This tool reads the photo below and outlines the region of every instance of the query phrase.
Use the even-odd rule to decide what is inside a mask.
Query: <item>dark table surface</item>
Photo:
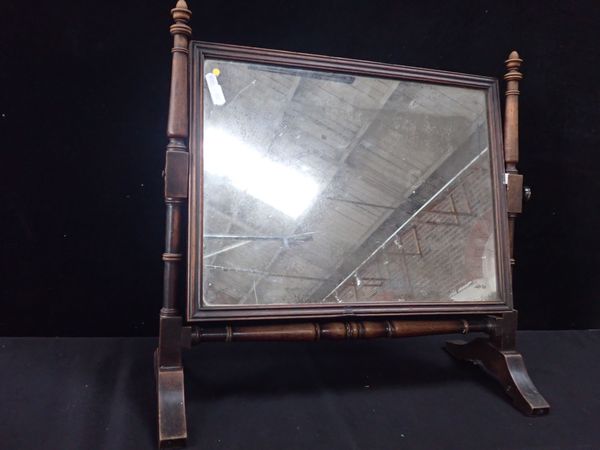
[[[188,448],[208,449],[363,449],[600,449],[600,331],[561,331],[553,332],[520,332],[518,342],[536,386],[553,407],[548,417],[526,417],[513,409],[499,386],[474,365],[454,362],[442,349],[445,336],[391,340],[350,342],[205,344],[185,353],[187,409],[189,432]],[[81,449],[155,449],[155,397],[152,355],[157,340],[150,338],[1,338],[0,343],[0,449]]]

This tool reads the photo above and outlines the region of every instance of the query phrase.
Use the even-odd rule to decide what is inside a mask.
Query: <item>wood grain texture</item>
[[[448,341],[445,348],[448,353],[457,359],[463,361],[469,361],[481,366],[499,382],[512,400],[515,407],[526,415],[540,415],[547,414],[550,408],[549,404],[536,388],[527,371],[522,355],[516,350],[517,312],[515,311],[491,319],[490,328],[491,332],[489,338],[477,338],[469,342],[463,341]]]
[[[519,82],[523,77],[519,70],[523,61],[516,51],[512,51],[505,62],[508,72],[503,76],[506,82],[506,96],[504,126],[504,152],[508,186],[507,191],[509,208],[508,213],[510,258],[511,264],[514,264],[514,231],[516,216],[521,212],[523,194],[522,189],[523,183],[522,176],[518,174],[517,166],[519,158]]]
[[[359,339],[392,338],[457,333],[466,334],[470,332],[491,332],[492,323],[489,318],[484,318],[421,320],[386,320],[372,321],[316,322],[285,324],[241,325],[229,325],[206,327],[192,327],[191,331],[193,344],[221,341],[229,342],[238,341],[307,341]]]
[[[184,201],[187,196],[188,174],[188,156],[187,149],[188,127],[188,44],[192,29],[188,25],[191,15],[185,0],[179,0],[171,13],[175,22],[170,28],[173,39],[171,84],[167,130],[169,141],[167,146],[165,170],[165,189],[166,219],[164,263],[163,296],[163,306],[160,314],[159,345],[155,355],[155,367],[157,386],[158,420],[158,444],[160,448],[185,445],[187,434],[185,411],[184,380],[181,357],[182,343],[182,321],[177,306],[177,290],[179,266],[182,259],[181,247]]]

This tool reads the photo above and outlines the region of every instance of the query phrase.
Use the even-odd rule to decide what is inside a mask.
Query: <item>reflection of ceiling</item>
[[[435,193],[425,192],[433,187],[429,183],[415,193],[415,212],[406,218],[406,208],[396,210],[384,224],[370,236],[369,241],[380,244],[374,249],[372,245],[364,245],[355,252],[352,264],[344,264],[338,274],[345,274],[344,281],[323,283],[314,297],[322,297],[324,302],[380,301],[401,300],[441,300],[445,299],[464,300],[496,300],[494,235],[491,209],[492,205],[488,153],[487,147]]]
[[[205,62],[206,73],[218,66],[221,73],[218,79],[227,101],[224,106],[211,106],[209,94],[205,95],[205,129],[231,135],[230,148],[237,141],[268,159],[316,182],[320,192],[311,205],[296,218],[261,198],[262,194],[248,195],[225,176],[205,174],[205,234],[213,237],[205,240],[205,300],[210,303],[288,303],[298,301],[320,302],[327,287],[339,283],[361,262],[365,252],[372,252],[381,242],[383,231],[405,219],[487,146],[487,133],[485,129],[485,98],[481,91],[392,80],[345,76],[341,78],[298,76],[297,71],[279,73],[244,64],[209,60]]]

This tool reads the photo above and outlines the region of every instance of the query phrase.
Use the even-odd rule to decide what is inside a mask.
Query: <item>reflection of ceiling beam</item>
[[[203,238],[210,240],[239,240],[262,241],[280,241],[286,243],[303,242],[312,240],[314,232],[307,232],[294,235],[285,236],[269,235],[242,235],[220,234],[205,234]]]
[[[414,182],[406,187],[403,196],[399,195],[395,204],[390,206],[365,232],[361,237],[355,240],[355,244],[347,250],[346,254],[355,252],[387,221],[391,218],[401,205],[425,184],[435,172],[452,158],[456,156],[458,150],[467,146],[470,141],[479,132],[480,123],[470,123],[465,133],[468,137],[460,144],[455,148],[451,148],[439,156],[435,162],[430,164],[428,168],[420,174]],[[343,272],[343,268],[346,258],[342,256],[335,264],[335,268],[332,272],[334,275]],[[324,286],[317,286],[308,293],[307,297],[314,297]],[[356,176],[360,175],[360,171],[356,169],[346,168],[343,169],[353,172]],[[403,91],[403,95],[410,99],[407,93]],[[418,106],[427,111],[427,108],[420,105]]]
[[[433,173],[453,155],[453,151],[448,151],[441,155],[436,163],[431,165],[426,171],[421,174],[411,187],[407,188],[403,196],[399,196],[396,203],[385,211],[365,232],[361,237],[356,240],[353,246],[348,249],[346,253],[352,254],[364,244],[398,209],[416,190],[430,178]],[[337,274],[347,258],[343,257],[336,261],[335,268],[331,273]],[[317,286],[310,291],[308,297],[314,296],[321,288],[321,286]],[[325,299],[329,294],[322,299]]]
[[[237,218],[222,212],[217,207],[213,206],[206,202],[205,205],[209,206],[213,212],[215,212],[223,218],[229,221],[226,231],[226,234],[230,234],[234,225],[239,227],[242,229],[255,230],[247,224],[238,220]],[[286,96],[286,102],[283,111],[285,111],[290,103],[293,99],[298,89],[303,78],[300,76],[295,77],[289,90]],[[210,256],[214,257],[212,261],[213,265],[217,260],[216,256],[228,250],[213,252]],[[274,127],[274,132],[277,133],[283,122],[284,114],[282,114],[277,127]],[[234,99],[238,97],[241,93],[241,90],[235,97]],[[253,290],[256,296],[255,285],[252,290]],[[274,141],[276,134],[274,134],[272,142]]]
[[[228,271],[242,273],[257,274],[263,277],[274,277],[294,279],[313,281],[327,281],[323,278],[297,275],[275,273],[267,271],[247,268],[230,267],[226,266],[209,265],[207,264],[204,268],[223,271],[227,272]],[[254,283],[253,290],[255,287]]]
[[[399,82],[394,83],[391,83],[389,88],[381,98],[376,108],[376,113],[371,118],[364,123],[346,148],[341,158],[337,162],[338,171],[350,156],[359,146],[364,137],[380,116],[384,110],[384,107],[399,86]],[[338,172],[336,171],[330,179],[330,181],[335,178]]]
[[[231,233],[234,225],[238,227],[243,230],[247,230],[248,232],[253,233],[254,229],[247,224],[239,220],[234,216],[223,212],[216,207],[211,205],[205,198],[204,206],[205,208],[202,214],[208,215],[213,214],[224,220],[228,222],[226,230],[227,234]],[[230,249],[223,251],[219,250],[213,252],[208,255],[203,257],[204,260],[211,258],[210,263],[215,264],[219,258],[218,255],[224,253]]]
[[[451,216],[466,217],[471,217],[474,215],[471,213],[463,212],[443,211],[431,209],[432,210],[427,210],[426,212],[433,214],[447,215]]]
[[[226,304],[236,304],[238,300],[238,299],[223,289],[216,288],[213,283],[212,285],[207,286],[207,289],[214,291],[216,298],[217,296],[226,297],[227,299]],[[220,306],[222,303],[221,299],[218,300],[213,303]]]
[[[388,206],[376,204],[365,202],[339,198],[331,197],[326,197],[327,200],[342,202],[353,204],[361,206],[365,206],[377,208],[388,209],[389,209],[393,210],[397,208],[393,206]]]
[[[274,128],[274,134],[270,145],[273,145],[273,143],[277,137],[284,120],[285,112],[295,96],[303,78],[300,76],[296,76],[286,96],[286,102],[278,124]],[[249,295],[253,294],[256,301],[258,304],[256,289],[257,282],[263,281],[261,280],[266,276],[261,274],[258,280],[254,280],[253,285],[239,301],[240,304],[244,304]],[[267,266],[267,272],[272,266],[276,259],[277,260],[283,249],[279,248],[271,259]],[[297,227],[294,232],[298,232],[301,230]]]
[[[356,214],[355,218],[359,218],[358,214],[360,210],[369,212],[370,215],[369,220],[363,220],[363,227],[353,232],[351,231],[342,233],[350,240],[352,240],[354,245],[348,250],[359,261],[363,259],[361,252],[355,253],[360,246],[364,244],[369,237],[381,230],[384,224],[387,226],[391,223],[396,223],[392,220],[398,220],[398,223],[402,223],[408,215],[394,214],[394,212],[401,204],[403,200],[403,194],[410,195],[412,189],[408,189],[407,185],[415,180],[416,177],[412,178],[399,188],[395,189],[399,194],[394,195],[399,201],[397,205],[385,206],[377,203],[387,203],[390,198],[383,200],[375,196],[383,195],[384,191],[374,184],[368,184],[367,187],[366,192],[372,192],[372,195],[366,197],[358,192],[354,194],[350,194],[349,198],[358,200],[356,201],[339,198],[335,198],[334,200],[348,203],[353,203],[357,206],[354,207],[339,205],[339,209],[343,209],[349,215]],[[373,127],[373,123],[380,119],[381,110],[387,102],[389,98],[397,90],[397,83],[390,92],[380,108],[377,112],[375,108],[366,115],[362,117],[365,121],[358,131],[350,133],[346,132],[346,138],[342,145],[337,146],[337,151],[336,158],[332,162],[337,162],[337,167],[330,167],[328,173],[335,172],[329,179],[330,180],[324,179],[323,184],[331,186],[334,177],[339,177],[341,171],[351,171],[347,163],[353,152],[357,149],[362,152],[363,150],[361,144],[370,129],[372,135]],[[250,301],[256,300],[256,279],[259,283],[264,278],[269,276],[271,267],[276,269],[273,269],[280,272],[284,272],[286,271],[281,269],[281,263],[289,261],[293,263],[300,263],[309,261],[305,252],[300,252],[299,254],[295,255],[288,253],[286,254],[285,249],[279,248],[274,251],[257,251],[256,254],[261,260],[265,262],[269,261],[266,267],[269,270],[257,271],[252,272],[257,276],[247,278],[255,278],[253,285],[248,291],[247,295],[242,298],[242,303],[246,301],[246,297],[251,296]],[[236,220],[235,217],[231,217],[227,214],[220,211],[213,207],[211,207],[209,214],[213,211],[220,214],[229,220],[229,226],[226,234],[237,232],[240,234],[250,234],[250,232],[246,233],[246,230],[252,227],[245,223]],[[289,108],[289,104],[296,94],[298,87],[303,79],[301,76],[293,78],[287,97],[287,103],[280,103],[280,105],[284,111]],[[408,98],[408,102],[405,102],[407,108],[414,108],[413,103],[420,109],[427,110],[425,106],[415,102],[408,103],[412,100],[419,101],[419,95],[423,95],[420,90],[416,92],[412,91],[410,94],[414,94],[415,99]],[[382,149],[390,149],[395,150],[393,141],[390,137],[384,142],[378,140],[376,143],[380,145]],[[382,163],[385,164],[387,160],[380,155],[376,155],[381,157],[382,161],[370,161],[374,165],[370,169],[376,172]],[[286,224],[284,232],[294,232],[294,230],[301,230],[301,227],[294,227],[295,224]],[[430,173],[424,174],[413,185],[417,187],[429,177]],[[222,259],[228,261],[234,262],[237,255],[231,255],[231,258],[224,258],[221,256],[212,260],[212,264],[216,265],[216,259]],[[319,152],[320,149],[317,141],[315,144],[309,142],[308,148],[311,148],[315,152]],[[336,272],[340,267],[340,265],[336,266],[328,263],[334,263],[337,261],[331,261],[335,258],[330,257],[326,260],[327,266],[335,267]],[[240,280],[240,283],[234,282],[236,284],[240,291],[245,290],[248,284]],[[323,275],[324,270],[312,270],[309,272],[307,269],[305,273],[311,273],[313,275]],[[312,296],[315,290],[307,290],[309,295],[303,294],[302,301],[305,301]],[[306,128],[307,137],[317,129],[313,123],[311,127]],[[360,234],[366,227],[369,230],[364,235],[364,239],[356,239],[355,236]],[[281,123],[277,126],[276,118],[275,122],[275,126],[269,124],[269,127],[273,126],[273,131],[277,132],[280,131]],[[358,168],[354,170],[353,176],[366,172],[365,169]],[[344,221],[341,217],[332,217],[335,226],[336,223],[343,223]],[[431,106],[436,96],[428,96],[426,100],[428,100],[427,105]],[[389,160],[398,162],[399,157],[396,158],[396,154],[390,155],[385,154],[390,159]],[[389,215],[387,211],[377,211],[368,209],[369,207],[376,208],[380,208],[383,210],[390,210]],[[247,266],[246,261],[252,256],[244,255],[244,263],[239,265]],[[285,289],[285,285],[284,283],[282,290],[276,290],[285,294],[289,294],[289,291]],[[234,221],[237,226],[242,227],[242,231],[238,230],[233,231]],[[374,203],[360,202],[361,197],[376,203]],[[330,283],[321,283],[316,286],[316,290],[319,291],[318,287],[323,287],[325,284],[330,285]],[[403,208],[410,214],[418,205],[413,208]],[[262,222],[259,224],[255,224],[255,228],[264,228],[260,226],[268,223]],[[380,90],[377,92],[383,100],[385,93]],[[271,146],[277,139],[277,135],[276,133],[270,143]],[[348,186],[348,184],[345,179],[340,181],[340,184]],[[247,254],[251,253],[249,249],[244,249],[242,253]],[[439,111],[435,108],[431,113],[438,115]],[[450,108],[451,115],[454,115],[454,108]],[[260,263],[260,268],[263,269],[263,262]],[[393,80],[386,80],[386,82],[393,83]],[[334,273],[333,272],[327,272],[327,276]],[[282,89],[281,94],[285,94],[285,90]],[[427,166],[423,165],[422,169],[427,169]],[[409,97],[409,92],[405,92],[406,96]],[[442,161],[440,164],[444,163],[444,158],[441,157]],[[431,169],[431,171],[436,170],[437,166]],[[356,130],[356,127],[360,124],[356,124],[353,129]],[[345,244],[341,247],[345,250],[346,248]],[[379,99],[377,100],[373,99],[374,103],[379,101]],[[386,132],[378,128],[377,131]],[[422,201],[427,198],[419,199],[417,200]],[[319,278],[313,277],[317,280],[322,280]],[[413,151],[415,149],[404,149]],[[443,91],[442,95],[447,96]],[[408,201],[413,202],[414,198]],[[373,224],[372,219],[376,219]],[[308,252],[313,252],[311,248]],[[327,281],[331,281],[332,276]],[[383,235],[380,231],[379,236]],[[354,266],[348,268],[351,270]],[[343,124],[339,125],[344,128]],[[353,156],[350,161],[354,160]],[[437,104],[433,106],[437,108]],[[435,183],[427,183],[432,185]],[[417,204],[416,200],[413,204]],[[383,217],[379,215],[383,213]],[[275,110],[276,114],[279,111]],[[399,171],[400,175],[403,172]],[[300,114],[302,111],[300,107]],[[226,228],[224,225],[222,229]],[[313,120],[311,117],[311,123]],[[459,130],[453,130],[457,132]],[[372,190],[368,189],[372,187]],[[348,273],[346,270],[344,273]],[[396,203],[395,201],[390,202]]]
[[[203,254],[203,259],[207,259],[216,256],[216,255],[224,253],[242,246],[246,245],[252,241],[243,241],[235,244],[230,245],[220,249],[207,254]]]
[[[345,253],[352,253],[362,246],[367,239],[388,220],[395,210],[417,189],[453,154],[453,149],[449,149],[444,154],[439,156],[438,160],[419,175],[413,183],[406,186],[403,195],[399,195],[395,204],[387,206],[366,202],[335,198],[328,199],[363,206],[368,206],[387,210],[377,218],[361,237],[355,240],[353,244]],[[385,111],[384,107],[398,89],[399,83],[395,82],[390,84],[387,90],[380,99],[373,115],[361,127],[351,141],[346,147],[343,153],[336,163],[336,168],[329,178],[328,185],[343,171],[357,172],[356,170],[348,167],[346,162],[353,152],[359,148],[364,138]],[[278,249],[266,267],[267,272],[279,261],[283,249]],[[261,277],[243,297],[241,303],[245,303],[255,290],[257,286],[265,277]],[[307,298],[312,297],[321,287],[318,285],[307,292]],[[344,262],[344,257],[335,263],[334,273],[338,271]],[[297,232],[302,228],[298,227]]]
[[[464,173],[481,158],[481,156],[488,153],[488,146],[483,150],[447,182],[403,223],[379,246],[364,260],[348,275],[331,291],[323,297],[323,300],[331,296],[347,282],[348,280],[357,275],[358,271],[383,249],[385,248],[388,243],[411,223],[412,223],[418,218],[420,213],[427,210],[425,209],[431,204]],[[455,223],[434,223],[437,225],[449,225],[458,226]]]
[[[301,81],[303,79],[301,76],[297,76],[294,80],[286,97],[288,103],[291,102],[297,91]],[[286,102],[286,106],[287,108],[287,104]]]
[[[232,215],[226,213],[222,211],[216,207],[205,201],[204,205],[205,207],[204,214],[207,215],[214,214],[220,218],[230,222],[231,224],[236,226],[251,233],[256,233],[255,229],[249,224],[245,222],[241,221]]]
[[[259,276],[254,282],[252,287],[248,291],[240,300],[240,304],[245,304],[250,294],[256,291],[256,285],[262,281],[265,277],[265,274],[258,274]],[[273,265],[279,258],[282,253],[284,253],[284,248],[279,247],[276,251],[269,262],[266,266],[265,273],[269,273],[269,272]]]
[[[397,204],[398,208],[394,211],[388,212],[367,231],[361,240],[356,241],[361,243],[348,250],[360,260],[368,257],[372,253],[364,243],[376,234],[374,241],[385,241],[390,234],[383,234],[392,227],[396,229],[398,225],[410,218],[411,214],[421,206],[421,202],[427,200],[430,205],[435,205],[435,199],[431,199],[441,187],[442,180],[455,175],[459,170],[469,163],[472,158],[467,152],[461,152],[461,149],[475,149],[482,145],[487,145],[487,137],[484,144],[481,140],[482,130],[471,123],[468,136],[464,141],[456,147],[456,151],[452,152],[424,173],[415,184],[415,188],[406,192],[407,197],[406,204],[399,208],[404,199],[400,199]],[[313,298],[324,299],[334,286],[338,284],[339,280],[352,271],[354,267],[349,265],[347,259],[341,258],[336,265],[328,282],[314,288],[307,297]],[[428,193],[429,188],[434,190]],[[481,123],[479,127],[485,128]]]
[[[335,178],[342,168],[350,155],[358,148],[360,143],[365,135],[371,128],[381,114],[385,105],[399,86],[399,81],[389,83],[391,84],[378,103],[376,111],[377,111],[370,119],[366,121],[346,148],[342,156],[337,162],[337,168],[327,182],[328,185]],[[278,261],[283,249],[278,249],[266,268],[267,272]],[[246,298],[256,289],[256,285],[260,283],[265,277],[261,277],[255,284],[246,294],[242,299],[240,303],[245,303]],[[300,226],[296,228],[296,234],[302,230]]]
[[[428,220],[415,220],[415,223],[420,224],[438,225],[441,226],[461,227],[462,226],[460,223],[452,222],[444,222]]]

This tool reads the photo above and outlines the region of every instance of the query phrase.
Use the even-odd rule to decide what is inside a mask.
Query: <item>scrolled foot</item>
[[[448,353],[457,359],[469,361],[480,365],[495,378],[498,380],[512,400],[515,407],[526,415],[539,415],[548,414],[550,407],[548,403],[535,387],[527,371],[521,354],[514,350],[499,350],[487,338],[478,338],[470,342],[460,341],[448,341],[445,348]]]

